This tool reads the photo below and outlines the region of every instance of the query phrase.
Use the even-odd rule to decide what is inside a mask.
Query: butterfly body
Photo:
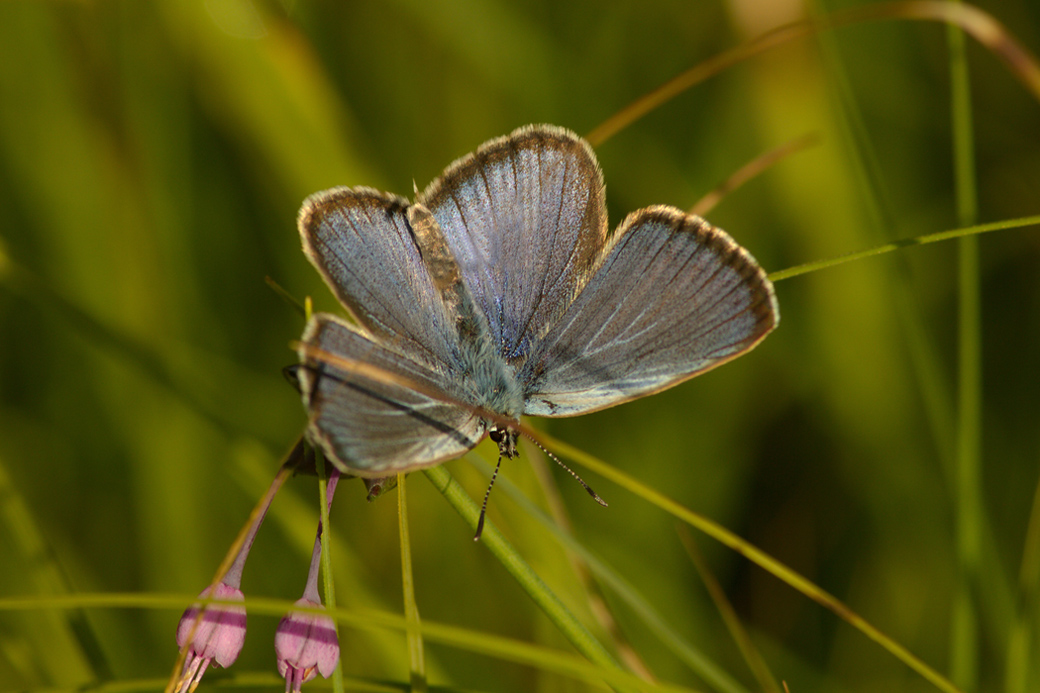
[[[551,126],[531,126],[487,143],[452,165],[413,202],[367,188],[336,188],[310,196],[301,210],[299,224],[306,254],[353,317],[354,324],[327,313],[313,316],[299,347],[301,391],[310,417],[308,435],[342,471],[371,478],[434,465],[468,450],[489,432],[505,457],[516,455],[516,427],[521,415],[572,416],[607,407],[670,387],[748,351],[777,325],[779,314],[771,284],[753,258],[727,235],[699,218],[662,205],[633,212],[608,240],[603,179],[590,147],[572,132]]]

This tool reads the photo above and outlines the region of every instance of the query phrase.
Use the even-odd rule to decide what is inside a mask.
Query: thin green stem
[[[696,545],[694,538],[688,527],[684,525],[678,525],[677,529],[681,540],[697,572],[701,578],[726,627],[761,689],[767,693],[780,693],[780,688],[767,663],[755,646],[753,641],[726,595],[724,590],[709,568]]]
[[[1040,587],[1040,481],[1038,481],[1035,490],[1023,548],[1019,579],[1018,608],[1010,634],[1007,658],[1005,690],[1009,693],[1025,693],[1033,688],[1030,685],[1033,669],[1031,665],[1035,658],[1034,639],[1038,587]]]
[[[689,687],[662,682],[648,683],[615,666],[601,666],[568,652],[494,634],[426,620],[421,624],[425,640],[460,650],[573,678],[579,681],[595,684],[606,682],[618,689],[657,691],[661,693],[694,693]],[[0,613],[54,609],[88,608],[93,609],[181,609],[197,601],[197,597],[181,594],[147,593],[80,593],[66,595],[15,597],[0,597]],[[330,616],[340,624],[371,634],[387,631],[406,632],[408,624],[400,614],[377,610],[320,609],[301,608],[286,599],[246,598],[245,602],[215,599],[210,603],[244,605],[253,613],[276,617],[290,609]],[[248,674],[236,673],[233,681],[238,684],[249,679]],[[279,680],[271,677],[264,682],[274,682]],[[148,690],[154,690],[156,685],[149,685]]]
[[[425,693],[428,689],[424,656],[424,647],[421,632],[421,623],[415,595],[407,514],[407,503],[405,474],[398,474],[398,512],[402,574],[404,609],[407,625],[407,640],[410,662],[410,680],[412,693]]]
[[[815,261],[773,272],[768,275],[771,281],[776,282],[866,258],[889,253],[906,247],[929,244],[952,239],[978,235],[994,231],[1036,225],[1040,225],[1040,215],[982,224],[893,241],[864,250],[845,254],[837,257]]]
[[[334,582],[331,562],[329,512],[328,495],[327,491],[328,477],[323,454],[319,446],[315,446],[315,458],[319,481],[320,522],[323,529],[321,533],[321,571],[323,580],[324,604],[328,610],[335,610],[336,606]],[[342,670],[342,666],[338,665],[335,669],[332,676],[333,692],[338,693],[344,693],[344,688]],[[337,637],[338,639],[338,624],[336,624]]]
[[[980,456],[981,427],[980,422],[981,378],[978,236],[968,236],[958,240],[959,310],[958,339],[958,386],[957,487],[956,527],[959,574],[953,609],[951,635],[951,678],[965,689],[976,689],[978,680],[978,613],[973,591],[977,584],[980,565],[980,531],[982,514]],[[958,27],[947,25],[951,80],[953,151],[958,224],[970,227],[977,219],[977,207],[970,85],[965,50],[965,36]]]

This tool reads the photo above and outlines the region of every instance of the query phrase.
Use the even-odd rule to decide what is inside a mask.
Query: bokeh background
[[[301,252],[294,218],[305,195],[335,185],[367,185],[406,195],[485,140],[531,122],[551,122],[585,134],[622,107],[690,67],[774,26],[851,3],[734,2],[507,2],[198,0],[7,3],[0,10],[0,596],[122,594],[194,596],[206,583],[305,423],[299,398],[282,377],[303,319],[265,284],[265,276],[324,311],[338,308]],[[1040,455],[1040,236],[1035,226],[986,234],[979,241],[980,356],[981,394],[965,398],[982,424],[977,455],[958,443],[958,242],[918,247],[777,282],[782,325],[751,355],[665,393],[586,417],[535,424],[724,525],[828,590],[932,666],[974,690],[1037,690],[1037,574],[1030,567],[1038,539],[1029,533]],[[710,215],[772,271],[956,226],[947,31],[934,22],[891,21],[855,26],[786,44],[692,88],[598,147],[613,227],[631,210],[657,202],[689,207],[743,164],[792,138],[815,133],[819,144],[780,163],[725,199]],[[709,682],[661,642],[643,617],[604,590],[624,638],[655,678],[700,690],[758,690],[681,542],[675,518],[589,471],[584,476],[611,505],[601,509],[558,469],[553,471],[577,540],[628,580],[685,642],[727,675],[729,685]],[[178,607],[17,609],[7,602],[0,612],[0,689],[37,691],[117,686],[155,691],[173,667]],[[696,543],[775,676],[796,691],[923,691],[935,688],[842,620],[735,553],[701,536]],[[421,473],[407,482],[417,600],[424,619],[571,651],[569,646]],[[968,41],[979,222],[998,221],[1040,213],[1040,105],[989,52]],[[367,504],[360,482],[339,490],[331,518],[338,601],[343,608],[402,613],[396,495]],[[297,477],[280,494],[246,567],[246,596],[296,600],[302,590],[318,511],[315,478]],[[565,551],[503,490],[495,490],[489,516],[580,618],[613,650]],[[431,682],[476,691],[583,690],[598,686],[458,648],[427,644]],[[409,662],[402,632],[342,628],[344,676],[405,686]],[[278,617],[252,614],[245,649],[232,670],[210,672],[203,684],[278,690],[271,642]],[[1040,49],[1040,5],[1027,0],[982,3],[1032,50]],[[546,502],[529,462],[509,462],[503,474],[539,504]],[[446,467],[479,500],[487,468],[463,458]]]

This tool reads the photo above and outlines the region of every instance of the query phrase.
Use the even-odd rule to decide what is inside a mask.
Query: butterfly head
[[[517,456],[517,442],[519,434],[516,430],[509,428],[496,425],[489,430],[489,436],[494,443],[498,444],[500,455],[509,458],[513,458]]]

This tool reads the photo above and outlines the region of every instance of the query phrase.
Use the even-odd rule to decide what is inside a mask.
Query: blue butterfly
[[[723,232],[698,217],[668,206],[653,206],[631,213],[608,239],[603,177],[591,147],[572,131],[538,124],[490,141],[452,164],[413,201],[367,188],[333,188],[308,197],[298,218],[304,251],[355,322],[322,312],[311,317],[299,345],[299,381],[309,417],[308,436],[342,472],[372,479],[432,466],[464,453],[489,433],[505,457],[515,456],[520,416],[566,417],[595,411],[666,389],[753,349],[780,321],[773,285],[751,255]]]

